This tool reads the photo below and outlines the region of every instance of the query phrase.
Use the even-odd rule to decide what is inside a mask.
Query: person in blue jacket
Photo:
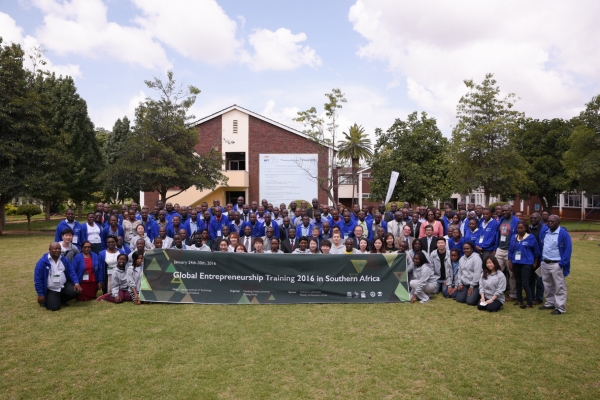
[[[487,259],[490,255],[494,255],[496,248],[496,242],[498,234],[498,224],[492,216],[492,211],[488,208],[484,208],[482,216],[479,223],[480,236],[475,243],[476,245],[476,250],[482,255],[482,259]]]
[[[513,272],[516,282],[516,300],[515,305],[519,305],[523,309],[532,308],[533,297],[530,285],[530,276],[537,267],[541,253],[539,245],[535,236],[531,234],[526,223],[520,220],[516,227],[516,232],[512,237],[509,247],[508,258],[508,263],[509,269]],[[522,290],[525,289],[526,297],[526,304],[523,304]]]
[[[548,229],[540,233],[540,242],[542,246],[542,259],[541,266],[542,278],[544,283],[546,298],[545,304],[538,309],[542,310],[555,309],[551,314],[556,315],[564,314],[566,310],[567,291],[565,279],[570,273],[570,262],[572,251],[572,243],[571,238],[566,229],[560,226],[560,218],[556,215],[551,215],[548,218]]]
[[[75,298],[82,291],[78,277],[68,260],[61,254],[60,244],[56,242],[52,242],[49,247],[49,251],[40,258],[35,267],[34,274],[34,286],[38,296],[37,300],[40,305],[52,311],[60,310],[61,306],[68,306],[67,302]]]
[[[166,213],[165,217],[168,222],[171,222],[174,216],[177,216],[181,218],[181,215],[174,209],[172,204],[171,202],[167,202],[165,205],[165,211]]]
[[[212,240],[216,238],[216,237],[221,236],[222,228],[229,225],[229,220],[227,216],[222,214],[222,211],[220,207],[215,207],[212,218],[210,219],[209,228],[209,232]]]
[[[54,242],[61,242],[62,233],[65,228],[70,228],[73,232],[73,236],[72,243],[81,251],[82,233],[82,227],[80,223],[75,220],[75,214],[73,209],[68,209],[66,212],[66,219],[59,222],[56,228]]]
[[[262,223],[258,222],[256,217],[256,213],[253,213],[249,215],[249,221],[244,223],[242,230],[244,230],[246,226],[250,227],[252,232],[251,236],[254,237],[260,237],[262,233]],[[211,234],[211,238],[213,241],[215,237],[220,236],[218,235],[212,238],[212,232]]]
[[[103,229],[102,225],[95,222],[95,213],[87,213],[87,223],[82,224],[81,243],[88,241],[92,244],[92,251],[97,254],[102,250],[102,235]]]
[[[99,257],[92,249],[92,243],[86,240],[82,242],[82,252],[75,256],[72,262],[72,266],[77,276],[82,288],[81,294],[76,299],[84,301],[96,299],[96,292],[103,289],[104,275],[103,265],[99,261]]]
[[[111,215],[109,219],[109,224],[103,229],[102,234],[102,249],[106,251],[107,245],[107,239],[109,236],[120,237],[118,236],[124,237],[124,229],[118,224],[118,220],[116,215]]]
[[[139,219],[144,227],[147,235],[150,240],[153,241],[155,237],[159,236],[159,228],[155,221],[149,216],[148,211],[148,207],[144,206],[141,211]]]
[[[508,251],[511,237],[516,233],[516,226],[519,221],[517,217],[512,215],[512,208],[509,204],[502,206],[502,216],[498,222],[498,231],[496,241],[496,248],[494,254],[498,261],[503,272],[507,275],[507,279],[509,288],[509,295],[506,299],[507,302],[511,302],[516,300],[516,281],[512,272],[508,267]]]
[[[344,211],[343,215],[343,219],[336,224],[339,228],[342,239],[345,240],[348,238],[352,238],[353,236],[354,229],[357,224],[356,222],[352,221],[351,217],[351,213],[348,211]]]

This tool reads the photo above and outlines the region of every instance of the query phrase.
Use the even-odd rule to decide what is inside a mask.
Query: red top
[[[95,282],[95,278],[93,268],[93,262],[92,257],[84,257],[85,265],[85,269],[84,274],[88,274],[89,278],[86,282]]]

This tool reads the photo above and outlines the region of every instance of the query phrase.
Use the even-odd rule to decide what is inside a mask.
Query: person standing
[[[507,276],[509,284],[509,297],[505,300],[509,302],[516,300],[516,282],[513,273],[508,267],[508,252],[511,238],[516,232],[516,226],[520,219],[512,216],[512,211],[511,206],[505,204],[502,208],[502,213],[503,215],[498,222],[499,230],[497,235],[495,256],[499,263],[501,269]]]
[[[129,210],[127,215],[127,219],[124,219],[122,226],[124,233],[124,239],[126,244],[130,247],[132,246],[132,240],[136,233],[136,227],[139,225],[143,225],[141,221],[135,218],[135,214],[133,210]],[[151,241],[150,234],[148,236]]]
[[[527,225],[524,221],[520,221],[517,225],[516,232],[511,239],[508,256],[508,264],[509,268],[514,274],[516,281],[516,291],[517,299],[515,305],[520,305],[522,309],[532,308],[532,294],[530,284],[530,276],[538,264],[541,253],[537,239],[530,233]],[[526,295],[526,304],[523,304],[522,291],[524,288]]]
[[[544,298],[544,286],[541,271],[534,270],[535,273],[530,274],[530,285],[533,298],[533,305],[543,304]],[[542,246],[540,240],[541,232],[548,230],[548,226],[541,223],[541,214],[535,211],[530,217],[530,222],[529,229],[531,234],[535,236],[541,250]],[[541,265],[541,259],[538,265],[539,269]]]
[[[95,220],[95,213],[87,213],[87,223],[82,225],[81,238],[81,243],[88,241],[91,243],[92,248],[92,252],[94,252],[97,256],[102,249],[102,227]]]
[[[56,228],[55,233],[55,242],[60,242],[63,230],[69,228],[73,231],[73,235],[72,244],[76,246],[80,251],[81,241],[82,241],[81,234],[82,228],[80,223],[75,220],[75,214],[73,209],[68,209],[66,212],[66,219],[59,222]]]
[[[542,310],[554,309],[551,315],[563,315],[566,311],[567,290],[565,278],[570,274],[570,262],[572,251],[572,243],[570,235],[564,228],[560,227],[560,218],[556,215],[550,215],[548,218],[548,230],[543,231],[540,236],[540,241],[542,244],[542,258],[541,269],[546,295],[546,300],[544,305],[538,308]]]
[[[75,298],[82,290],[77,275],[69,262],[65,257],[61,255],[61,249],[59,243],[55,242],[50,244],[48,253],[44,254],[36,264],[34,272],[34,286],[38,296],[37,301],[41,307],[45,307],[51,311],[55,311],[60,310],[61,306],[68,306],[67,302]]]

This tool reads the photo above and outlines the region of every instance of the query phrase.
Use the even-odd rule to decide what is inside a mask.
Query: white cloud
[[[186,57],[206,63],[218,65],[234,61],[239,58],[239,52],[243,44],[241,40],[236,39],[237,23],[231,20],[215,0],[198,0],[194,1],[178,0],[170,0],[167,6],[163,0],[131,0],[141,10],[143,15],[134,19],[137,23],[156,38]]]
[[[102,127],[108,130],[112,130],[113,126],[117,119],[121,119],[126,115],[133,125],[135,118],[135,109],[138,107],[139,103],[145,100],[147,96],[144,91],[140,90],[138,93],[132,96],[125,102],[119,104],[111,102],[109,106],[103,107],[89,107],[88,110],[90,117],[96,127]]]
[[[33,49],[42,47],[36,38],[28,35],[23,36],[23,28],[17,25],[16,21],[7,14],[0,12],[0,35],[3,39],[4,45],[11,42],[14,43],[19,44],[26,54],[33,54]],[[39,68],[65,76],[67,75],[76,78],[81,77],[82,73],[79,66],[74,64],[56,65],[44,55],[42,55],[41,60],[47,63]],[[24,65],[27,68],[31,69],[33,66],[30,60],[26,57]]]
[[[249,43],[254,49],[254,53],[248,61],[248,64],[252,70],[258,71],[267,70],[292,70],[300,67],[306,65],[313,67],[317,67],[321,65],[321,60],[314,49],[307,45],[303,46],[297,43],[306,41],[307,37],[305,33],[294,34],[288,29],[284,28],[280,28],[273,32],[269,30],[259,28],[249,35]]]
[[[537,118],[570,117],[577,113],[589,99],[590,91],[599,89],[600,69],[600,53],[596,51],[600,46],[597,17],[600,13],[600,3],[590,0],[569,2],[542,0],[524,2],[515,0],[494,3],[469,0],[451,2],[379,0],[358,0],[349,10],[349,18],[355,30],[369,42],[358,50],[359,57],[386,62],[395,82],[400,75],[406,80],[407,94],[417,105],[440,119],[444,124],[453,122],[458,99],[467,91],[462,80],[471,78],[480,83],[486,72],[493,72],[503,93],[514,92],[523,99],[517,104],[518,108]]]
[[[133,27],[122,26],[116,23],[107,21],[107,8],[101,0],[76,0],[60,2],[53,0],[33,0],[33,4],[44,13],[44,25],[37,29],[37,39],[51,50],[61,55],[76,54],[95,59],[111,58],[133,65],[154,69],[166,69],[172,67],[162,46],[154,40],[151,33],[144,29]]]

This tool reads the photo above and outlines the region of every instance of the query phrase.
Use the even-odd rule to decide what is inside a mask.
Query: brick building
[[[328,168],[333,152],[332,148],[315,142],[301,132],[236,105],[234,105],[196,121],[194,125],[198,132],[199,142],[195,148],[196,153],[202,154],[213,148],[219,149],[225,161],[223,172],[229,179],[226,186],[220,186],[212,190],[198,191],[194,186],[168,200],[181,205],[194,206],[205,201],[212,205],[213,199],[219,199],[222,205],[231,202],[235,204],[238,197],[243,196],[248,203],[261,200],[260,163],[259,156],[273,154],[281,155],[290,154],[317,154],[317,160],[314,168],[320,178],[328,176]],[[142,204],[153,207],[160,198],[157,192],[147,192],[140,195]],[[315,176],[312,180],[314,184],[314,192],[321,203],[329,203],[327,192],[319,188]],[[307,200],[310,205],[311,198],[290,198],[285,200],[286,204],[294,200]],[[168,191],[167,197],[180,190]]]

